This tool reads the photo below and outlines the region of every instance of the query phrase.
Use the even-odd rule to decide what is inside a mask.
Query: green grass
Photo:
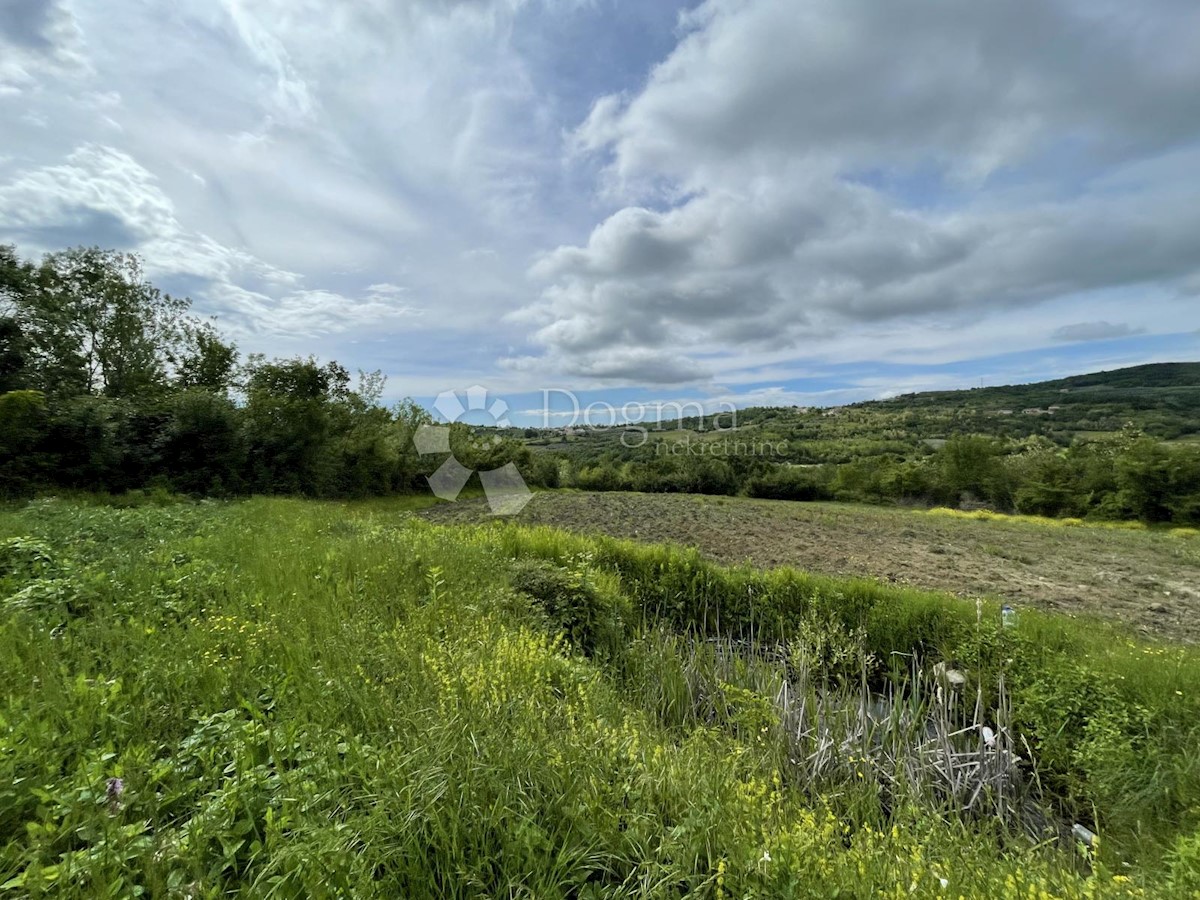
[[[1197,738],[1200,662],[1195,651],[1137,643],[1112,628],[1024,613],[1015,632],[951,598],[850,580],[716,567],[685,551],[520,527],[437,527],[410,516],[411,503],[332,504],[254,499],[243,503],[146,504],[134,509],[50,500],[0,512],[0,889],[14,896],[341,897],[998,897],[1191,896],[1199,880]],[[787,669],[752,657],[716,664],[705,638],[716,635],[763,649],[784,642],[848,684],[857,670],[881,688],[903,673],[891,653],[919,651],[924,666],[951,659],[989,695],[999,674],[1010,684],[1015,726],[1034,746],[1048,801],[1063,815],[1086,818],[1103,836],[1092,860],[1052,840],[1039,845],[989,819],[968,818],[849,766],[834,766],[822,785],[798,779],[770,691]]]

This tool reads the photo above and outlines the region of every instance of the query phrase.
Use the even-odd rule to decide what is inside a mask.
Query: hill
[[[1028,384],[908,394],[885,400],[856,404],[853,408],[885,415],[911,410],[933,416],[947,426],[967,418],[981,432],[1004,436],[1042,434],[1062,444],[1077,436],[1118,430],[1128,424],[1165,441],[1200,433],[1200,363],[1162,363],[1082,375]],[[1002,416],[1013,415],[1013,421],[996,421]],[[981,421],[975,415],[981,413],[988,418]]]
[[[735,416],[692,418],[645,427],[584,429],[572,435],[538,433],[529,447],[558,455],[562,463],[560,483],[586,489],[747,495],[775,499],[893,502],[990,508],[1005,512],[1194,525],[1200,523],[1200,363],[1171,363],[1084,375],[1033,384],[918,393],[832,408],[766,407],[739,410]]]

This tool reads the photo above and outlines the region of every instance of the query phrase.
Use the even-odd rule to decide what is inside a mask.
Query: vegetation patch
[[[1091,637],[1068,620],[1024,614],[1016,629],[1002,629],[994,606],[977,613],[950,598],[862,582],[716,566],[687,551],[575,536],[547,529],[435,527],[395,508],[259,500],[132,509],[49,501],[0,514],[0,534],[64,564],[92,591],[87,613],[60,621],[3,608],[0,618],[0,886],[15,896],[497,896],[1185,896],[1195,882],[1197,659],[1186,649]],[[983,805],[939,778],[925,730],[938,701],[938,660],[964,673],[963,697],[980,699],[980,716],[1022,760],[1016,770],[1040,779],[1042,801],[1063,824],[1081,823],[1102,836],[1086,853],[1056,836],[1034,845],[1024,827],[988,812],[1004,794],[985,787]],[[857,726],[861,686],[892,701],[869,730]],[[950,729],[951,756],[974,751]]]

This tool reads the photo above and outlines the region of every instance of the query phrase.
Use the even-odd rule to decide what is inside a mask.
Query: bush
[[[832,497],[826,480],[819,475],[811,474],[811,470],[789,467],[778,467],[772,471],[749,479],[746,485],[746,492],[748,496],[757,498],[799,501],[810,501],[827,500]]]
[[[578,557],[568,566],[559,566],[540,560],[522,561],[515,566],[512,581],[513,587],[533,600],[554,629],[563,632],[571,645],[589,657],[599,655],[611,658],[619,652],[625,642],[627,605],[619,596],[598,584],[598,575],[589,569],[590,558]]]

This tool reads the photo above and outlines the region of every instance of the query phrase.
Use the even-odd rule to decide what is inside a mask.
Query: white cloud
[[[0,237],[30,251],[92,242],[140,250],[154,272],[238,329],[246,348],[335,354],[352,339],[365,367],[383,367],[414,385],[456,383],[461,372],[489,384],[684,385],[699,392],[784,384],[816,366],[869,359],[916,364],[1063,344],[1086,323],[1118,322],[1148,336],[1200,326],[1194,295],[1200,290],[1200,54],[1200,9],[1190,0],[1020,0],[994,5],[941,0],[707,0],[681,17],[675,37],[637,34],[587,0],[422,0],[329,5],[313,0],[76,4],[63,0],[11,0],[0,23],[0,114],[7,126],[0,168]],[[596,50],[601,43],[623,48],[615,64]]]
[[[1200,184],[1154,171],[1165,158],[1200,164],[1200,57],[1187,49],[1200,41],[1200,8],[1156,0],[1133,8],[1059,0],[986,5],[908,0],[882,5],[864,0],[709,0],[683,18],[685,36],[635,95],[601,97],[573,137],[575,151],[605,156],[611,193],[638,202],[618,209],[597,225],[584,246],[563,245],[541,257],[530,271],[545,293],[513,318],[538,325],[534,338],[555,365],[619,377],[619,361],[666,349],[678,356],[798,348],[876,322],[965,322],[1121,286],[1182,287],[1200,277]],[[1073,167],[1069,190],[1040,173],[1067,169]],[[627,373],[631,382],[642,377],[636,362]],[[689,366],[669,367],[687,381]]]
[[[75,17],[61,0],[7,0],[3,14],[0,18],[0,99],[38,90],[40,78],[49,75],[84,75],[90,71],[82,34]]]
[[[169,279],[185,277],[204,283],[204,314],[219,314],[238,336],[269,332],[283,336],[316,336],[389,323],[418,314],[421,310],[395,302],[404,289],[392,284],[371,284],[360,299],[333,291],[305,288],[303,276],[271,265],[242,249],[227,246],[202,233],[190,232],[181,225],[172,202],[162,191],[155,176],[127,154],[108,146],[85,145],[72,152],[63,163],[25,171],[7,184],[0,184],[0,229],[23,236],[34,246],[46,236],[80,238],[105,226],[112,244],[136,246],[144,257],[150,277]]]

